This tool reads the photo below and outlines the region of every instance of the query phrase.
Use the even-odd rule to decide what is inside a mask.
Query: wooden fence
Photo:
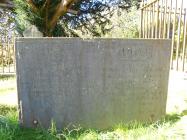
[[[186,6],[187,8],[186,1],[187,0],[143,0],[141,6],[141,24],[140,37],[143,38],[172,39],[172,49],[171,68],[174,69],[183,71],[187,71],[187,51],[186,47],[187,31],[187,11],[185,7]]]
[[[0,37],[0,75],[4,75],[15,74],[16,69],[15,64],[15,52],[14,37],[9,38],[8,36],[6,37]]]

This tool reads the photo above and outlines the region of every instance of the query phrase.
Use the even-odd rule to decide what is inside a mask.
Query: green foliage
[[[119,7],[122,9],[129,9],[132,5],[134,2],[138,6],[138,0],[121,0],[123,1],[115,0],[116,1],[110,0],[105,1],[97,0],[84,0],[78,1],[73,5],[72,5],[71,9],[78,11],[78,14],[76,15],[68,13],[61,17],[60,18],[56,25],[54,29],[46,29],[46,25],[48,21],[50,21],[58,3],[61,1],[59,0],[54,0],[50,4],[48,11],[42,9],[43,4],[44,6],[45,0],[34,0],[35,5],[39,8],[39,12],[34,12],[28,4],[27,1],[19,0],[14,0],[16,7],[14,11],[16,15],[16,28],[19,33],[23,36],[23,31],[31,25],[35,25],[44,35],[45,36],[47,35],[46,30],[52,30],[52,36],[68,36],[72,37],[79,36],[79,30],[83,35],[86,34],[90,34],[90,36],[99,37],[107,33],[109,29],[107,25],[110,23],[110,17],[112,16],[113,12],[113,7]],[[46,16],[48,16],[47,20]]]
[[[58,3],[61,1],[59,0],[55,0],[52,2],[50,4],[48,11],[42,9],[42,5],[44,5],[45,1],[45,0],[34,1],[35,5],[39,8],[39,11],[37,12],[33,12],[32,7],[28,5],[27,1],[18,0],[14,0],[14,1],[16,5],[15,12],[17,16],[16,21],[17,29],[19,33],[23,36],[23,31],[31,25],[35,25],[44,35],[45,36],[47,35],[46,31],[48,30],[52,30],[52,36],[77,36],[75,32],[71,29],[83,24],[86,25],[87,20],[82,17],[86,15],[84,14],[88,14],[90,10],[94,10],[95,12],[96,13],[92,15],[99,15],[99,11],[97,12],[95,11],[99,9],[96,7],[94,8],[92,2],[88,0],[84,0],[80,2],[76,3],[77,4],[72,7],[76,10],[81,12],[79,14],[79,15],[68,14],[68,13],[59,19],[59,21],[56,25],[54,29],[47,29],[48,20],[49,21],[50,21]],[[79,11],[82,10],[79,8],[87,3],[88,4],[92,4],[88,7],[87,11]],[[100,8],[102,6],[101,2],[100,4]],[[46,17],[46,16],[48,16],[47,20]]]
[[[14,32],[14,15],[12,15],[11,11],[8,9],[1,9],[0,7],[0,40],[5,40],[7,36],[10,37],[11,37]],[[1,41],[0,44],[1,46]]]
[[[15,23],[16,27],[15,28],[18,33],[22,36],[23,36],[23,31],[30,26],[33,21],[33,19],[35,15],[36,14],[32,13],[31,12],[29,9],[28,4],[27,6],[26,1],[20,0],[14,0],[14,2],[16,6],[16,7],[13,12],[14,12],[15,16],[16,14]],[[39,20],[38,23],[40,23]]]
[[[118,8],[116,9],[114,14],[111,19],[111,25],[110,25],[112,29],[111,30],[108,34],[105,35],[105,37],[120,38],[138,38],[139,36],[139,28],[140,14],[136,7],[133,7],[128,10],[120,9]]]
[[[94,27],[90,27],[91,31],[85,30],[85,26],[80,29],[76,29],[75,32],[81,37],[85,38],[100,37],[119,38],[138,38],[139,36],[139,27],[140,15],[139,11],[136,6],[134,6],[129,9],[128,10],[119,8],[120,7],[116,7],[111,11],[113,11],[112,16],[108,16],[108,19],[111,21],[106,23],[103,25],[99,25],[101,24],[94,23]]]
[[[17,112],[17,107],[12,107],[5,105],[0,105],[0,115],[6,116],[11,113],[15,114],[16,110]]]

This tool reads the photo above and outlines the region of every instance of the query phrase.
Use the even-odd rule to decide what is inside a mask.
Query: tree
[[[2,65],[5,66],[12,64],[13,62],[14,51],[12,50],[15,48],[11,47],[10,48],[6,45],[8,45],[7,42],[12,43],[13,40],[12,40],[14,36],[14,32],[15,24],[13,23],[14,19],[14,18],[11,13],[9,9],[0,9],[0,68]]]
[[[111,22],[109,26],[111,26],[111,30],[105,35],[105,37],[124,38],[138,38],[139,36],[140,15],[140,11],[137,10],[137,7],[132,6],[128,11],[118,8],[115,11],[112,17],[111,18]]]
[[[102,25],[103,24],[107,24],[105,23],[110,21],[109,20],[105,18],[104,13],[102,16],[101,12],[104,11],[110,10],[109,9],[105,3],[95,0],[94,2],[91,0],[54,0],[53,1],[49,0],[40,0],[36,1],[28,0],[27,2],[20,0],[15,0],[16,2],[16,7],[17,7],[15,11],[19,16],[17,22],[16,20],[18,29],[21,32],[26,27],[22,24],[25,24],[25,20],[29,21],[29,23],[36,25],[40,31],[45,35],[43,36],[77,36],[77,34],[71,29],[76,28],[77,28],[81,26],[88,26],[88,24],[93,24],[89,22],[91,18],[98,22]],[[110,15],[109,11],[105,13]],[[88,31],[91,28],[87,28]]]
[[[129,8],[133,2],[138,0],[14,0],[14,10],[13,10],[16,15],[16,21],[17,29],[21,35],[25,29],[27,25],[32,24],[36,26],[45,36],[78,36],[74,31],[74,29],[85,27],[83,28],[88,31],[93,33],[93,36],[101,36],[98,32],[94,30],[98,25],[103,27],[101,32],[105,32],[105,25],[109,23],[110,21],[109,17],[113,14],[112,7],[114,6],[118,6],[122,8]],[[3,0],[7,3],[11,3],[11,0]]]
[[[10,11],[9,9],[0,9],[0,42],[5,40],[6,37],[11,38],[11,37],[14,33],[15,26],[14,21],[14,17]]]

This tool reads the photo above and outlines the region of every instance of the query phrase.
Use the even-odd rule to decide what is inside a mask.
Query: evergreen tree
[[[101,27],[103,35],[107,30],[106,26],[110,21],[110,17],[113,13],[113,8],[111,7],[118,6],[121,8],[129,8],[133,1],[139,1],[137,0],[14,0],[14,8],[13,10],[16,15],[16,19],[15,17],[18,32],[21,34],[29,24],[34,25],[38,28],[38,30],[42,32],[44,36],[77,36],[73,29],[82,29],[87,30],[92,33],[93,36],[100,36],[100,33],[96,30],[95,30],[98,25]],[[9,1],[9,5],[12,0],[3,0],[5,1]]]

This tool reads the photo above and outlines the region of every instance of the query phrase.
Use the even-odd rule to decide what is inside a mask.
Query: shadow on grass
[[[17,76],[13,75],[0,75],[0,80],[6,80],[13,79]]]
[[[182,114],[168,114],[162,119],[161,119],[160,123],[165,123],[170,122],[171,123],[175,123],[180,120],[180,118],[184,115]]]
[[[17,108],[18,107],[14,106],[0,105],[0,115],[5,116],[9,113],[13,113],[17,112]]]

